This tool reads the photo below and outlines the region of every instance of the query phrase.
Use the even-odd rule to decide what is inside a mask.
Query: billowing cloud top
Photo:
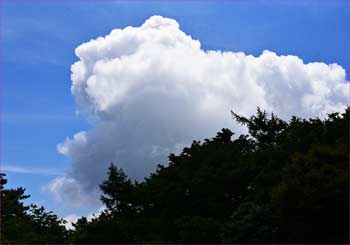
[[[54,180],[50,185],[56,194],[61,193],[59,189],[80,193],[97,193],[98,184],[105,178],[106,168],[111,161],[116,162],[133,178],[140,179],[154,169],[155,164],[164,161],[169,153],[179,150],[194,139],[201,139],[214,136],[217,131],[224,127],[232,128],[236,132],[241,130],[233,124],[230,114],[231,109],[238,113],[245,115],[252,115],[258,106],[283,118],[295,115],[306,117],[317,116],[324,116],[329,112],[340,111],[346,107],[349,85],[343,68],[337,64],[311,63],[306,64],[297,56],[280,56],[270,51],[265,51],[257,57],[239,52],[222,52],[218,50],[203,51],[199,41],[181,31],[178,23],[174,20],[153,15],[140,27],[129,27],[113,30],[109,35],[92,40],[77,47],[75,51],[79,61],[72,65],[72,93],[76,99],[79,111],[94,121],[94,129],[87,132],[79,132],[58,146],[58,151],[70,158],[72,166],[66,177]]]

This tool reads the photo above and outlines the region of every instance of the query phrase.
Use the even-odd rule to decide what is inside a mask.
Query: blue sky
[[[2,108],[1,163],[4,168],[13,171],[6,171],[10,187],[23,186],[31,196],[29,201],[39,203],[63,217],[73,212],[81,216],[95,210],[88,208],[70,209],[56,203],[51,194],[41,189],[53,178],[62,175],[69,166],[69,160],[57,152],[56,145],[81,130],[87,130],[92,127],[84,117],[77,116],[74,99],[70,92],[70,67],[77,59],[73,51],[79,44],[107,34],[113,29],[128,26],[139,26],[152,15],[160,15],[178,20],[182,31],[201,41],[203,49],[243,52],[257,56],[265,49],[271,50],[280,55],[292,54],[302,58],[305,63],[319,61],[326,63],[337,63],[349,71],[350,63],[349,49],[350,31],[348,27],[350,20],[350,2],[342,1],[300,1],[296,2],[270,1],[249,1],[163,2],[146,3],[140,2],[120,2],[64,1],[60,2],[22,1],[1,1],[1,64]]]

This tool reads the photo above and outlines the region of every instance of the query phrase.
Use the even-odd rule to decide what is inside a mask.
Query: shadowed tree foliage
[[[133,203],[132,192],[134,187],[132,184],[131,180],[127,178],[126,174],[124,173],[122,169],[118,169],[115,165],[111,164],[108,171],[108,179],[103,182],[100,186],[100,188],[104,194],[101,196],[101,200],[107,208],[107,210],[117,218],[124,215],[126,216],[133,211]]]
[[[5,189],[4,186],[7,182],[4,174],[0,173],[1,189],[1,243],[63,243],[67,241],[67,232],[64,225],[65,222],[52,213],[45,211],[44,207],[39,207],[36,205],[32,204],[28,206],[22,202],[31,196],[25,194],[25,189],[21,187],[14,189]]]
[[[249,134],[236,137],[229,129],[222,129],[213,139],[206,139],[202,142],[194,141],[178,155],[170,154],[168,165],[158,165],[156,171],[141,182],[132,182],[120,168],[111,164],[108,170],[106,180],[101,183],[101,200],[106,207],[104,211],[90,220],[84,217],[80,218],[74,225],[75,229],[69,233],[68,242],[73,243],[241,243],[349,243],[349,108],[343,113],[332,113],[325,119],[302,119],[293,116],[289,122],[281,120],[275,114],[270,115],[258,108],[257,114],[248,118],[232,112],[233,118],[248,129]],[[45,212],[42,208],[25,206],[21,201],[27,197],[22,188],[2,191],[4,212],[2,214],[4,241],[22,243],[34,242],[47,243],[58,241],[62,243],[66,241],[62,225],[55,215]],[[39,234],[39,240],[34,240],[34,234]],[[2,176],[1,188],[6,181]]]
[[[195,141],[178,155],[170,154],[168,166],[158,165],[157,170],[141,183],[132,183],[120,168],[110,165],[107,180],[100,185],[103,194],[101,199],[107,208],[102,215],[91,221],[82,218],[76,225],[75,235],[84,232],[104,235],[100,240],[89,236],[82,240],[73,239],[73,242],[148,243],[348,243],[349,237],[349,144],[349,110],[342,114],[337,113],[331,114],[325,120],[317,119],[306,120],[294,117],[287,123],[274,115],[270,115],[258,108],[257,114],[249,118],[244,117],[232,112],[233,118],[248,129],[249,134],[232,139],[233,133],[228,129],[223,129],[212,139],[205,139],[204,142]]]

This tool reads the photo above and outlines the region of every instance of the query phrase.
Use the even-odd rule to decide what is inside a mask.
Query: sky
[[[123,168],[131,178],[140,180],[151,172],[158,163],[165,163],[170,152],[178,152],[193,140],[213,137],[224,126],[238,133],[245,131],[234,124],[228,112],[232,109],[244,115],[251,115],[258,106],[276,113],[286,120],[292,115],[307,117],[323,116],[332,111],[340,111],[347,104],[350,60],[349,51],[350,30],[347,25],[350,20],[350,2],[344,1],[202,1],[131,2],[87,1],[5,1],[1,1],[1,168],[7,175],[10,187],[24,186],[31,196],[28,202],[39,204],[68,219],[97,212],[100,208],[98,185],[104,178],[109,163],[113,161]]]

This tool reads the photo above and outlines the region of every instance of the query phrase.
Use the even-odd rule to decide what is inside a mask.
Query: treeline
[[[4,174],[0,173],[1,207],[1,225],[0,244],[5,244],[9,243],[11,244],[30,243],[34,244],[47,243],[60,243],[64,241],[68,241],[68,233],[65,228],[65,221],[58,218],[59,217],[51,212],[45,211],[44,207],[39,207],[33,204],[29,205],[24,205],[23,201],[31,196],[25,194],[25,189],[21,187],[14,189],[4,189],[4,186],[7,182]]]
[[[202,142],[195,141],[178,155],[170,154],[168,166],[158,165],[157,170],[142,182],[132,182],[121,169],[111,163],[107,178],[100,186],[102,193],[101,200],[107,208],[98,216],[89,221],[84,216],[74,224],[75,229],[68,231],[64,229],[64,221],[53,214],[35,206],[26,206],[21,202],[26,196],[23,188],[13,189],[3,189],[6,180],[2,175],[1,182],[2,195],[1,232],[2,243],[345,243],[349,244],[349,108],[343,113],[332,113],[325,119],[301,119],[294,116],[288,123],[259,109],[257,114],[249,118],[232,113],[234,120],[248,128],[249,135],[241,135],[233,140],[233,133],[228,129],[223,129],[212,139],[206,139]]]

